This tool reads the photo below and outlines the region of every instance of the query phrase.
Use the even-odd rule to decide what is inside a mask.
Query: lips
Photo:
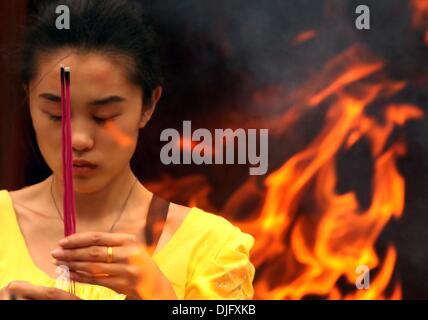
[[[81,159],[77,159],[73,161],[73,176],[76,178],[80,178],[89,177],[93,175],[96,171],[97,165],[94,164],[86,160]]]
[[[73,160],[73,166],[77,168],[95,168],[96,166],[96,165],[86,160],[80,159],[75,159],[77,160]]]

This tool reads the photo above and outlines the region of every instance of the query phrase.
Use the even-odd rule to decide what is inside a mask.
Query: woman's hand
[[[60,247],[50,252],[56,260],[55,265],[64,265],[69,268],[71,280],[79,282],[104,286],[124,295],[129,299],[162,299],[169,300],[178,299],[170,283],[147,252],[137,241],[135,236],[128,234],[89,232],[74,234],[61,240]],[[110,255],[111,261],[109,261],[109,247],[111,247]]]
[[[8,286],[0,290],[0,300],[79,300],[79,298],[65,291],[55,288],[48,287],[38,286],[33,285],[27,282],[19,281],[15,281],[8,284]]]

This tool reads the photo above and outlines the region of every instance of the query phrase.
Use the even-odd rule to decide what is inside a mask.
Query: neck
[[[75,198],[76,216],[79,222],[88,222],[86,223],[99,222],[105,220],[112,221],[112,216],[117,217],[124,209],[125,202],[130,194],[131,188],[136,190],[138,182],[135,183],[136,178],[129,167],[127,169],[113,179],[102,188],[98,190],[90,192],[75,192]],[[63,216],[63,185],[62,178],[60,179],[58,175],[55,174],[52,187],[55,199],[62,216]]]

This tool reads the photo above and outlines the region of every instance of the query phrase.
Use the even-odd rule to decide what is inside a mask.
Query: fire
[[[317,36],[317,31],[315,30],[308,30],[299,34],[293,39],[293,43],[296,44],[298,44],[306,42],[312,39]]]
[[[410,3],[412,11],[413,11],[412,20],[413,27],[420,30],[425,30],[424,39],[425,44],[428,45],[428,1],[424,0],[411,0]]]
[[[287,127],[315,108],[326,109],[324,126],[308,145],[288,158],[278,169],[267,176],[264,182],[265,190],[260,190],[254,177],[249,178],[237,193],[232,196],[222,210],[227,218],[227,208],[244,208],[250,194],[257,195],[263,194],[263,203],[255,218],[239,221],[229,217],[231,221],[245,232],[252,234],[256,240],[250,257],[257,270],[254,283],[255,299],[302,299],[314,297],[326,299],[400,299],[402,295],[400,282],[394,276],[397,252],[393,243],[388,244],[383,251],[376,247],[378,238],[391,220],[400,218],[403,213],[405,200],[405,183],[396,166],[397,160],[406,153],[406,142],[400,138],[390,142],[392,133],[402,127],[409,121],[423,118],[424,114],[418,106],[404,103],[385,103],[406,87],[406,82],[389,80],[383,73],[384,63],[371,56],[363,47],[356,45],[331,60],[305,84],[291,93],[281,89],[269,92],[284,92],[289,96],[283,97],[289,104],[281,115],[275,115],[275,119],[260,119],[260,127],[266,125],[277,135],[287,133]],[[371,200],[367,208],[361,207],[356,190],[338,194],[337,187],[339,179],[337,164],[341,152],[346,152],[363,139],[369,144],[373,171],[370,183]],[[213,191],[205,177],[196,175],[177,179],[166,177],[161,181],[146,185],[149,189],[167,198],[218,213],[208,197]],[[362,265],[370,269],[370,289],[356,289],[357,274],[356,269]],[[373,105],[382,112],[374,115],[366,110]],[[254,97],[259,98],[265,96],[259,90]],[[281,98],[277,97],[270,100],[277,101]]]
[[[345,92],[347,86],[382,69],[382,63],[352,66],[318,93],[307,100],[310,107],[317,106],[328,97],[335,98],[327,114],[325,127],[307,148],[297,153],[266,179],[267,192],[264,205],[257,220],[240,224],[242,229],[256,235],[256,244],[253,253],[253,260],[257,267],[262,267],[263,271],[255,285],[256,299],[300,299],[312,296],[334,299],[401,299],[401,288],[398,282],[391,293],[386,294],[394,269],[397,253],[392,243],[387,249],[382,262],[375,250],[376,241],[388,222],[401,216],[404,208],[404,181],[396,167],[396,159],[405,153],[405,145],[401,140],[387,148],[387,141],[394,128],[403,126],[408,120],[422,118],[424,113],[415,105],[388,105],[384,110],[382,122],[363,113],[369,104],[382,95],[393,95],[404,88],[405,83],[386,81],[363,86],[356,97]],[[336,194],[336,157],[341,149],[347,149],[363,138],[370,142],[374,169],[372,184],[372,201],[369,209],[361,210],[355,192]],[[371,281],[369,290],[356,290],[355,283],[357,275],[355,270],[358,265],[365,265],[376,273]],[[310,211],[301,211],[305,197],[313,198],[313,204]],[[354,288],[343,293],[336,284],[342,279],[346,279],[347,285]]]
[[[413,16],[412,20],[413,26],[418,28],[427,26],[428,8],[428,1],[424,0],[411,0],[410,3],[413,10]]]

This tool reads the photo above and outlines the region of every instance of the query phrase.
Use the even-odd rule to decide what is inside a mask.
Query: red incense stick
[[[64,188],[63,203],[64,237],[68,236],[76,232],[76,217],[75,202],[73,180],[72,150],[71,127],[71,114],[70,91],[70,68],[61,66],[61,98],[62,120],[61,124],[62,132],[62,169]],[[70,290],[74,295],[75,289],[74,282],[72,282]]]

